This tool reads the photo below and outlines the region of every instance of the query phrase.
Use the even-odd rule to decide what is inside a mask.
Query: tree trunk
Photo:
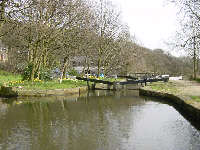
[[[47,57],[48,55],[46,46],[44,45],[44,41],[43,44],[43,55],[42,59],[44,68],[46,68],[47,64]]]
[[[66,62],[64,68],[64,72],[63,70],[64,79],[66,77],[67,69],[67,62]]]
[[[30,80],[33,81],[35,76],[36,66],[34,62],[33,65],[31,72]]]
[[[37,78],[40,79],[40,75],[41,65],[41,59],[38,64],[37,68],[36,72],[37,70]]]
[[[197,58],[193,57],[193,78],[196,79],[196,59]]]
[[[196,71],[198,76],[199,74],[199,57],[197,57],[197,59],[196,63],[197,61],[196,66]]]
[[[65,56],[64,61],[61,73],[60,82],[61,83],[62,83],[63,77],[64,76],[65,78],[66,74],[66,69],[68,57],[66,57]]]
[[[107,69],[104,65],[104,71],[103,69],[104,73],[104,77],[107,73]]]
[[[196,45],[195,41],[196,43],[195,38],[194,36],[193,40],[194,38],[194,42],[193,47],[194,45],[193,54],[193,78],[195,81],[196,77]]]
[[[30,43],[29,45],[28,48],[29,46],[28,57],[28,61],[29,63],[33,62],[33,49]]]
[[[33,64],[31,72],[30,80],[33,81],[35,77],[35,74],[37,70],[36,71],[37,67],[36,69],[37,65],[38,59],[37,53],[38,49],[37,50],[38,46],[38,44],[35,49],[31,49],[33,50],[33,61],[31,63]]]
[[[88,77],[88,73],[91,74],[91,72],[90,72],[90,65],[87,60],[87,77]],[[89,72],[90,72],[90,73]]]
[[[100,59],[99,57],[97,66],[98,68],[97,73],[97,77],[101,76],[100,75],[101,63],[101,57]]]
[[[7,0],[2,0],[2,2],[0,4],[0,30],[5,20],[5,7],[6,3],[5,5],[6,1]]]

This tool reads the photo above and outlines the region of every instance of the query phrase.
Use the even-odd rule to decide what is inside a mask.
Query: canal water
[[[16,101],[9,100],[11,103],[5,103],[3,99],[0,102],[0,150],[200,150],[200,131],[194,127],[175,109],[171,106],[159,102],[153,99],[144,97],[139,97],[137,92],[130,91],[132,92],[115,93],[102,91],[102,92],[97,91],[94,93],[90,93],[81,97],[59,97],[19,99]]]

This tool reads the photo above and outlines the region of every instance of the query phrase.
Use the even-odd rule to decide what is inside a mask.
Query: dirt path
[[[195,82],[195,81],[180,80],[176,81],[171,81],[176,83],[177,87],[179,90],[181,95],[192,96],[200,96],[200,83]]]

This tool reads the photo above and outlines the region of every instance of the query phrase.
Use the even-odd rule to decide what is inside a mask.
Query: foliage
[[[196,79],[197,75],[198,77],[199,69],[200,51],[199,52],[200,44],[199,46],[200,36],[199,38],[200,31],[199,33],[200,25],[199,23],[200,19],[200,11],[199,13],[200,4],[198,0],[174,0],[172,1],[168,0],[171,2],[175,4],[177,8],[179,8],[180,9],[178,15],[179,13],[180,22],[180,26],[179,30],[175,36],[175,38],[172,43],[176,49],[181,50],[185,50],[186,54],[192,59],[193,66],[192,64],[193,74],[193,79]]]
[[[24,70],[22,76],[22,80],[30,80],[31,73],[33,68],[33,64],[29,64]]]
[[[191,96],[192,99],[198,102],[200,102],[200,96]]]
[[[6,19],[5,23],[1,23],[0,35],[4,35],[1,39],[3,44],[8,48],[8,64],[13,67],[12,70],[24,70],[23,76],[23,80],[33,80],[39,76],[39,79],[46,80],[50,80],[50,74],[48,68],[58,68],[62,71],[61,75],[65,74],[67,70],[72,67],[71,61],[76,57],[82,57],[84,58],[83,62],[78,64],[85,68],[90,67],[97,67],[97,74],[104,73],[105,75],[122,73],[126,75],[132,72],[165,72],[170,73],[174,72],[183,73],[182,66],[186,66],[183,70],[191,71],[191,66],[185,65],[185,59],[176,59],[176,58],[163,53],[161,49],[155,52],[140,46],[136,42],[136,40],[131,37],[128,26],[120,20],[121,17],[119,11],[107,0],[99,0],[94,2],[85,0],[58,0],[20,1],[12,1],[5,0],[1,12],[3,12],[0,17],[4,20]],[[75,71],[71,69],[70,74],[73,75],[78,75]],[[27,63],[28,67],[24,69]]]
[[[40,68],[40,71],[39,69],[36,73],[35,71],[34,78],[40,78],[38,79],[42,80],[51,80],[51,71],[48,69],[44,68]],[[33,67],[33,64],[32,63],[28,65],[24,70],[22,76],[22,80],[30,80],[31,75]],[[38,77],[38,73],[39,73],[39,77]]]
[[[42,68],[41,68],[39,72],[40,72],[40,74],[39,79],[42,80],[47,81],[48,80],[52,80],[51,71],[50,69]]]
[[[68,73],[69,75],[74,76],[79,76],[79,74],[75,69],[71,69]]]
[[[197,78],[196,81],[200,83],[200,78]]]

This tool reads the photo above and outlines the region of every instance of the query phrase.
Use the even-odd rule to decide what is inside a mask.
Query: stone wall
[[[62,89],[46,90],[27,90],[16,88],[2,86],[0,92],[0,96],[3,97],[21,97],[25,96],[25,97],[29,96],[38,97],[49,96],[58,95],[62,96],[60,95],[67,95],[78,94],[80,95],[82,93],[87,92],[87,87],[70,88],[66,89]]]

